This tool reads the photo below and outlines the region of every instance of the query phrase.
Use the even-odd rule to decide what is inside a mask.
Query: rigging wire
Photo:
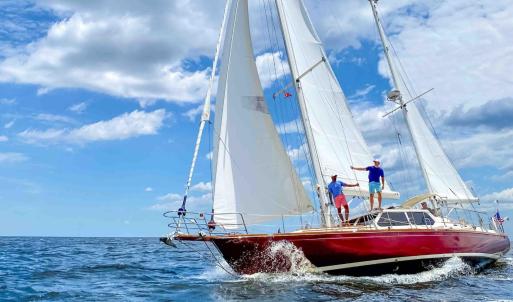
[[[384,31],[387,38],[387,43],[391,46],[394,56],[399,64],[400,70],[399,75],[404,86],[411,98],[412,97],[417,94],[412,81],[405,69],[392,42],[388,39],[388,35],[383,28],[383,32]],[[433,134],[440,148],[449,161],[451,165],[453,161],[448,154],[441,145],[439,136],[425,108],[421,105],[422,106],[414,106],[420,110],[422,114],[423,119],[428,121],[429,127]],[[458,184],[467,199],[472,199],[473,196],[469,196],[469,192],[460,176],[456,170],[458,178]],[[431,168],[432,171],[444,182],[447,187],[456,198],[458,198],[457,194],[453,190],[451,185],[445,181],[444,177],[436,172],[436,170]],[[425,161],[424,164],[430,166]],[[411,85],[411,93],[410,91],[410,87]]]
[[[269,18],[273,17],[268,15],[268,11],[265,0],[262,0],[261,3],[263,6],[265,17],[265,23],[266,25],[269,48],[271,51],[271,55],[273,63],[272,67],[274,72],[274,86],[279,80],[277,71],[275,53],[280,53],[274,50],[274,46],[278,47],[277,45],[273,45],[272,40]],[[272,102],[278,114],[278,120],[280,121],[279,126],[283,135],[279,135],[281,140],[287,147],[290,146],[288,139],[288,136],[285,132],[285,120],[284,116],[285,114],[281,109],[279,105],[274,98]],[[298,191],[304,189],[301,183],[296,183],[296,179],[293,179],[294,192],[295,200],[299,210],[301,206],[298,193]],[[291,162],[291,173],[295,173],[295,167]],[[269,3],[269,11],[271,11],[271,7]],[[269,67],[269,72],[271,69]]]
[[[237,278],[240,277],[229,270],[224,267],[219,260],[212,250],[210,248],[205,240],[203,240],[213,259],[216,263],[214,264],[219,267],[224,271],[230,275]],[[204,256],[201,252],[193,247],[192,248],[192,244],[187,243],[184,241],[180,241],[181,243],[185,245],[191,250],[194,252],[196,252],[200,257],[208,260],[208,258]]]
[[[303,136],[304,130],[299,128],[298,118],[300,114],[297,108],[297,101],[295,105],[285,99],[284,102],[279,102],[274,99],[274,100],[279,108],[281,103],[285,103],[283,110],[283,115],[288,115],[284,113],[289,109],[289,112],[288,116],[292,115],[293,117],[297,132],[296,142],[299,141],[298,153],[303,153],[306,163],[306,165],[310,179],[313,179],[313,170],[311,166],[313,164],[309,158],[306,148],[303,147],[306,143]],[[277,25],[275,21],[275,16],[271,5],[271,1],[269,1],[267,6],[269,10],[269,16],[268,20],[271,20],[272,36],[269,32],[269,24],[267,27],[270,40],[274,37],[274,45],[271,41],[271,50],[273,54],[278,53],[280,56],[282,53],[279,49],[281,44],[280,43],[278,37]],[[276,60],[275,56],[272,55],[275,75],[275,85],[277,81],[281,86],[280,88],[284,89],[286,85],[284,78],[277,75]],[[312,200],[316,199],[314,183],[310,181]],[[281,74],[285,76],[286,71],[283,60],[280,59]],[[289,136],[284,126],[282,132],[284,137],[288,137]],[[283,100],[283,96],[280,94],[278,100]],[[317,212],[317,208],[314,206],[314,212]],[[299,169],[299,175],[301,175],[301,169]],[[276,46],[276,50],[272,47]],[[266,11],[266,17],[267,15],[267,9]],[[300,187],[303,187],[302,183]],[[288,108],[286,108],[288,104]]]

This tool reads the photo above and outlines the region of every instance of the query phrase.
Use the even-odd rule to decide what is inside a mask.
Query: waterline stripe
[[[502,253],[493,254],[483,253],[449,253],[445,254],[436,254],[426,255],[412,256],[389,258],[366,261],[356,262],[343,264],[317,267],[312,270],[319,272],[323,272],[341,269],[372,265],[388,263],[415,260],[430,259],[441,258],[464,257],[478,257],[494,259],[496,260],[502,257]]]

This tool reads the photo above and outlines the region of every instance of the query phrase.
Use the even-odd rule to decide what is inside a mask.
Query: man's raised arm
[[[359,167],[355,167],[351,166],[350,168],[354,170],[361,171],[365,171],[368,169],[365,167],[361,168]]]

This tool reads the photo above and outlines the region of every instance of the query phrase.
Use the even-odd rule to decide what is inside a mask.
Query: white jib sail
[[[415,104],[412,102],[407,104],[406,109],[402,110],[409,130],[413,140],[417,157],[425,178],[429,193],[436,194],[444,198],[449,201],[476,201],[477,199],[469,190],[447,156],[439,142],[428,127],[424,119]],[[378,15],[375,2],[370,2],[379,34],[383,44],[385,56],[388,62],[391,73],[391,79],[394,87],[402,93],[402,100],[401,104],[407,102],[414,97],[409,92],[404,82],[400,82],[397,73],[396,65],[389,53],[390,43],[386,36]],[[410,97],[405,99],[406,95]]]
[[[470,191],[445,153],[439,142],[428,127],[415,104],[412,102],[407,105],[406,110],[406,117],[408,120],[411,134],[415,144],[421,167],[424,171],[424,173],[429,192],[436,194],[443,198],[445,198],[449,201],[477,201],[477,199]]]
[[[301,0],[276,0],[279,12],[283,30],[289,32],[285,37],[285,42],[292,64],[291,68],[294,79],[300,78],[299,84],[304,97],[316,147],[324,179],[329,184],[331,175],[338,174],[338,180],[349,183],[360,182],[360,187],[344,189],[346,195],[355,196],[369,196],[367,174],[363,172],[356,172],[350,169],[350,166],[364,167],[372,164],[372,156],[364,139],[356,124],[346,103],[344,94],[327,60],[318,64],[323,58],[327,58],[321,42],[316,33]],[[387,183],[383,192],[383,198],[399,199],[399,193],[390,190]],[[386,162],[385,164],[385,172],[386,177]]]
[[[247,0],[235,0],[231,2],[230,14],[224,44],[215,114],[214,153],[214,215],[216,222],[228,228],[235,228],[242,223],[241,216],[234,214],[225,215],[220,213],[243,213],[245,224],[253,224],[265,221],[280,219],[280,215],[305,213],[313,210],[311,204],[279,137],[267,108],[264,98],[254,59],[249,25]]]

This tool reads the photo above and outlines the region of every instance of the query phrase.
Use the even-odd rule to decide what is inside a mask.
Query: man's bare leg
[[[344,221],[341,211],[341,208],[337,208],[339,219],[340,217],[341,223],[341,225]]]
[[[370,202],[370,209],[372,212],[374,201],[374,195],[372,192],[370,195],[370,200],[369,198]]]
[[[382,209],[382,193],[380,192],[378,192],[378,199],[379,209]]]
[[[346,204],[346,206],[344,206],[345,212],[345,220],[346,224],[349,224],[349,208]]]

